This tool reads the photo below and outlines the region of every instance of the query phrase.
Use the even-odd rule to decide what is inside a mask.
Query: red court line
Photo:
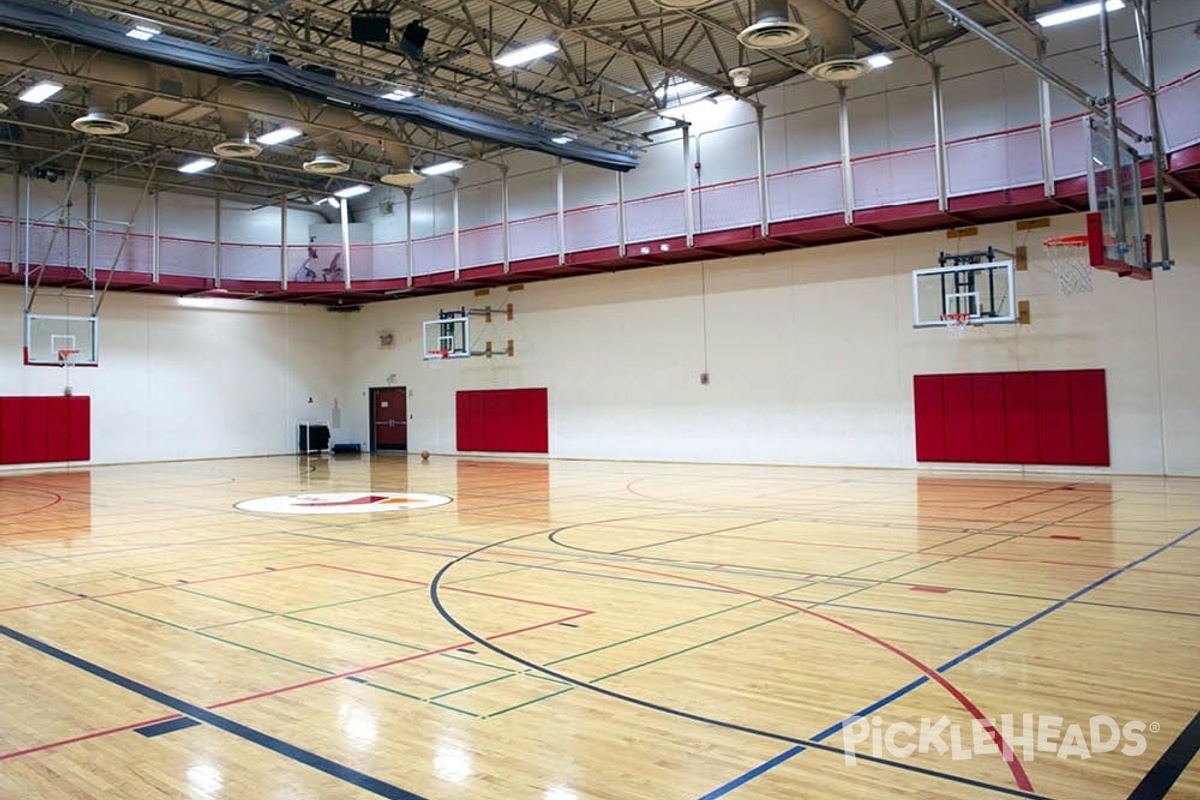
[[[51,490],[30,487],[35,491],[41,492],[54,496],[53,500],[41,506],[14,512],[10,512],[0,513],[0,517],[11,517],[38,512],[54,506],[60,503],[64,500],[63,496]],[[21,532],[17,532],[2,534],[6,536],[21,535],[30,535],[26,530]],[[7,491],[11,492],[15,490],[0,487],[0,491]]]
[[[325,683],[449,652],[474,644],[474,640],[464,640],[444,647],[415,653],[401,658],[340,673],[326,676],[221,702],[206,707],[211,710],[280,694],[298,689]],[[594,613],[590,610],[556,619],[484,637],[488,641],[515,635],[573,620]]]
[[[4,608],[0,608],[0,613],[60,604],[77,602],[94,599],[102,599],[129,594],[178,588],[239,578],[260,576],[314,566],[315,565],[297,565],[288,567],[268,569],[211,578],[123,590],[106,593],[73,597],[56,600]],[[70,591],[62,588],[57,591]]]
[[[1073,485],[1071,484],[1063,484],[1008,500],[982,507],[981,510],[988,510],[1034,498],[1051,492],[1063,490],[1067,486]]]
[[[951,592],[950,588],[926,585],[911,585],[910,590],[942,594]]]
[[[694,578],[615,564],[595,564],[595,565],[711,586],[786,607],[840,627],[885,649],[911,664],[950,694],[980,725],[991,737],[1009,768],[1018,787],[1026,791],[1033,791],[1033,787],[1022,765],[1004,739],[1001,733],[990,720],[966,695],[936,670],[902,649],[857,627],[838,619],[777,598],[734,587]]]
[[[447,590],[507,601],[569,611],[593,613],[585,609],[503,595],[456,587],[447,587]],[[369,572],[327,564],[315,564],[314,566],[401,582],[414,584],[420,586],[428,586],[428,583],[379,573]]]
[[[128,724],[103,730],[88,733],[66,739],[6,753],[0,755],[0,761],[47,750],[116,733],[171,720],[182,717],[182,714],[175,713],[169,715]]]

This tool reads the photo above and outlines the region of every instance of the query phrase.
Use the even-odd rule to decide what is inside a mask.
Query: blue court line
[[[1166,795],[1200,748],[1200,713],[1198,713],[1180,735],[1163,754],[1129,796],[1128,800],[1161,800]]]
[[[389,800],[426,800],[418,795],[306,750],[143,684],[5,626],[0,625],[0,634],[49,656],[188,716],[293,760]]]
[[[995,635],[936,668],[936,672],[943,673],[985,650],[1017,633],[1054,612],[1178,544],[1200,531],[1198,526],[1122,567],[1115,570],[1041,611]],[[821,742],[838,732],[847,724],[858,718],[868,717],[874,712],[930,681],[927,676],[921,676],[892,693],[811,737],[812,742]],[[699,800],[715,800],[804,751],[806,747],[796,746],[765,762],[701,797]],[[1196,747],[1200,749],[1200,729],[1194,734],[1197,738]]]

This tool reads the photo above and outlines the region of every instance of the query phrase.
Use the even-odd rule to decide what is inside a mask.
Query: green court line
[[[92,599],[95,603],[142,618],[162,625],[191,633],[281,661],[326,675],[335,674],[330,671],[273,653],[184,626],[102,600]]]
[[[343,633],[359,638],[368,639],[423,652],[429,650],[429,647],[391,640],[383,637],[306,619],[295,617],[290,614],[280,614],[279,617],[309,625]]]
[[[363,685],[412,700],[420,702],[426,702],[428,698],[424,698],[414,695],[371,681],[364,680]]]
[[[275,614],[266,614],[222,623],[217,623],[212,625],[200,626],[189,629],[198,632],[202,632],[219,628],[266,619],[271,619],[275,617]]]
[[[298,614],[303,613],[346,605],[372,600],[390,597],[408,593],[427,590],[427,586],[421,585],[386,593],[361,597],[319,605],[297,609],[290,610],[285,614]]]
[[[658,657],[596,678],[592,682],[597,683],[619,675],[687,653],[773,623],[799,614],[799,611],[790,611],[777,616],[731,632],[723,635]]]
[[[527,669],[523,669],[475,683],[470,685],[454,689],[432,696],[430,700],[436,700],[508,679],[513,677],[522,676],[528,677],[562,686],[571,687],[567,683],[544,676],[537,673],[532,673]]]
[[[762,601],[757,598],[739,604],[724,608],[637,635],[603,645],[578,653],[560,658],[546,663],[545,666],[551,666],[618,646],[709,618],[718,616]]]
[[[462,709],[446,704],[441,703],[434,700],[427,700],[426,702],[432,705],[477,719],[482,718],[478,714]]]
[[[551,699],[568,692],[572,691],[577,687],[570,686],[545,696],[534,698],[519,704],[483,716],[482,719],[491,719],[516,710],[527,707],[536,703]]]

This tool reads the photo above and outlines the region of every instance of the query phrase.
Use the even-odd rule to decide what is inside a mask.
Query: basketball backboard
[[[1150,255],[1149,241],[1143,230],[1143,203],[1140,172],[1140,158],[1135,148],[1126,143],[1108,126],[1095,119],[1089,119],[1090,144],[1091,154],[1088,161],[1089,202],[1092,213],[1099,214],[1098,223],[1089,220],[1090,258],[1092,266],[1142,278],[1149,278]]]
[[[435,360],[447,358],[470,357],[469,315],[461,315],[443,316],[436,320],[431,320],[423,322],[424,360]]]
[[[913,272],[914,327],[947,326],[954,315],[967,314],[971,324],[1015,323],[1016,319],[1013,262],[1009,260],[922,269]]]
[[[71,350],[78,351],[74,359],[74,366],[96,366],[98,362],[98,319],[93,316],[84,317],[27,313],[25,317],[25,364],[33,366],[62,366],[61,352]]]

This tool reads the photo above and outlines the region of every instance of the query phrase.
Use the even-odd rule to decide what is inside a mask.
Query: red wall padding
[[[90,459],[90,398],[85,396],[50,397],[0,397],[0,464],[17,464],[68,461],[85,461]]]
[[[1105,373],[1103,369],[925,375],[914,375],[913,382],[917,461],[1109,466],[1110,460],[1108,437]]]
[[[457,450],[465,451],[548,453],[548,397],[546,388],[458,391],[456,398],[457,422]]]

